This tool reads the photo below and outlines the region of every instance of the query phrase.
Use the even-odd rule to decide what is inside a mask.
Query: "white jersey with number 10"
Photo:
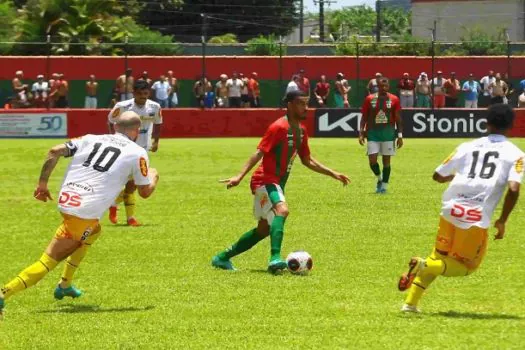
[[[442,216],[448,221],[460,228],[467,229],[473,226],[488,228],[494,211],[510,181],[521,183],[523,176],[524,158],[525,154],[503,136],[494,134],[461,144],[436,170],[441,176],[456,175],[445,192],[442,199]]]
[[[123,134],[118,133],[113,135],[87,135],[81,138],[68,141],[66,145],[69,151],[69,156],[73,157],[64,178],[58,200],[58,207],[61,212],[85,219],[99,219],[114,201],[131,175],[136,185],[149,185],[148,169],[149,165],[147,152],[142,148]]]

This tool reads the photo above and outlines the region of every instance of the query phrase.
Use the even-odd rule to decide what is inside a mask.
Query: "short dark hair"
[[[284,101],[285,103],[292,102],[298,98],[304,97],[308,97],[308,95],[304,92],[300,90],[295,90],[287,93],[284,99]]]
[[[378,79],[378,83],[387,83],[387,84],[389,83],[389,79],[386,77],[382,76],[382,77]]]
[[[133,87],[134,91],[149,89],[150,87],[147,81],[145,80],[136,80]]]
[[[513,108],[506,104],[500,103],[489,106],[488,111],[487,124],[499,131],[504,131],[512,128],[515,116]]]

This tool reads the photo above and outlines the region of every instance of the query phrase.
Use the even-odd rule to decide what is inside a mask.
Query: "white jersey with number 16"
[[[131,175],[136,185],[150,185],[148,174],[149,163],[147,153],[144,149],[122,134],[118,133],[113,135],[86,135],[81,138],[68,141],[66,145],[69,151],[69,156],[73,158],[66,172],[59,196],[58,203],[59,210],[63,213],[86,219],[99,219],[114,201]]]
[[[442,199],[442,216],[448,221],[460,228],[467,229],[472,226],[477,226],[483,228],[489,228],[491,218],[496,207],[507,187],[508,182],[512,181],[521,183],[523,176],[524,158],[525,154],[505,137],[501,135],[492,134],[460,145],[436,170],[441,176],[456,175],[445,192]]]

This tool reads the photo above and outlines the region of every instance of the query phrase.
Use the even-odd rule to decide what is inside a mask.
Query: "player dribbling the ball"
[[[287,115],[279,119],[269,126],[256,151],[248,160],[241,171],[237,176],[221,181],[226,184],[228,189],[237,186],[256,164],[262,160],[261,164],[252,176],[250,185],[254,199],[254,213],[258,223],[257,227],[243,234],[238,241],[229,248],[214,256],[212,260],[212,266],[227,270],[235,270],[230,259],[250,249],[260,241],[270,235],[271,253],[268,266],[268,270],[273,273],[284,269],[288,266],[281,256],[281,248],[283,237],[285,221],[289,213],[284,194],[284,189],[292,167],[294,159],[298,155],[305,166],[310,169],[321,174],[329,176],[347,185],[350,181],[348,177],[326,167],[310,156],[307,132],[304,126],[301,122],[306,119],[307,111],[308,96],[300,91],[293,91],[286,94]]]

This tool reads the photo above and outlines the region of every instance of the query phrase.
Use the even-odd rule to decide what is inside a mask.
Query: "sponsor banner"
[[[479,137],[486,134],[486,117],[487,111],[483,109],[472,110],[460,109],[444,109],[438,110],[408,109],[402,111],[403,127],[403,133],[405,137],[425,137],[432,138],[436,137],[459,138]],[[315,130],[314,135],[318,137],[357,137],[360,123],[362,116],[359,109],[318,109],[315,114]]]
[[[67,113],[0,113],[0,138],[54,138],[67,137]]]

